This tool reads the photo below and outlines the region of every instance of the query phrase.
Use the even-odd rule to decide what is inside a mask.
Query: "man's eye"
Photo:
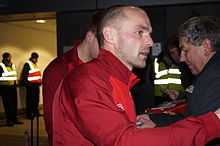
[[[143,31],[138,31],[137,33],[138,35],[142,35],[143,33]]]

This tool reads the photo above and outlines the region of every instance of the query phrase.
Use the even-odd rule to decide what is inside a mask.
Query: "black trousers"
[[[29,117],[33,114],[33,115],[35,114],[39,114],[38,108],[39,104],[39,94],[40,92],[39,85],[37,85],[33,84],[35,85],[26,86],[26,116]]]
[[[17,121],[17,117],[16,119],[17,113],[17,90],[15,84],[14,86],[10,86],[2,85],[0,87],[0,95],[1,95],[4,108],[5,112],[5,117],[8,123],[9,122],[13,122]]]

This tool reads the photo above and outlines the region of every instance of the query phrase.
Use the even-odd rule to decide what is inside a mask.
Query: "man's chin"
[[[145,68],[146,64],[146,62],[145,62],[141,64],[137,64],[133,67],[136,68],[140,68],[138,69]]]
[[[198,75],[199,74],[196,70],[190,69],[192,74],[194,75]]]

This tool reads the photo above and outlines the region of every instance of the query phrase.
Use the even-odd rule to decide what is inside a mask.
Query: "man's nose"
[[[179,60],[181,62],[185,62],[186,58],[185,59],[185,54],[182,50],[181,53]]]
[[[148,48],[153,46],[154,45],[153,38],[152,40],[151,36],[146,36],[145,42],[146,40],[145,44],[146,44]]]

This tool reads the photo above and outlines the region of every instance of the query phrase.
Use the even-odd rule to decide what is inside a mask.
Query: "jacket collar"
[[[78,45],[82,42],[80,40],[76,40],[74,43],[74,45],[72,49],[64,54],[62,57],[66,58],[68,63],[67,66],[69,72],[75,67],[79,65],[80,64],[80,60],[78,56],[78,52],[77,49]]]
[[[105,49],[100,49],[99,56],[98,55],[97,59],[94,59],[95,63],[97,60],[99,64],[100,62],[101,64],[106,71],[110,73],[110,74],[118,79],[128,85],[129,89],[135,85],[139,80],[136,75],[131,72],[117,57],[110,52]],[[100,60],[102,61],[99,61]]]
[[[76,64],[77,66],[79,64],[78,50],[77,49],[79,45],[81,42],[80,40],[76,40],[74,43],[74,45],[72,49],[71,50],[72,53],[70,54],[72,54],[71,57],[72,62]],[[77,59],[78,61],[76,61]]]

